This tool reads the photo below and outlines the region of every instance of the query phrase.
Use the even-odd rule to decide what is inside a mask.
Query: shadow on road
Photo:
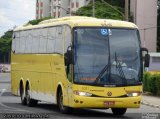
[[[103,118],[117,118],[132,119],[132,116],[127,117],[129,116],[128,115],[120,116],[116,116],[111,113],[107,112],[108,111],[104,112],[99,110],[81,109],[75,109],[71,112],[73,113],[68,114],[64,114],[60,113],[60,112],[57,106],[52,104],[45,104],[41,103],[39,104],[35,107],[30,107],[24,106],[19,103],[3,103],[6,105],[10,107],[14,107],[25,110],[31,111],[31,113],[45,113],[51,115],[49,116],[55,118],[53,117],[61,118],[59,117],[71,118],[69,119],[74,118],[72,119],[79,118],[98,118],[96,119]]]

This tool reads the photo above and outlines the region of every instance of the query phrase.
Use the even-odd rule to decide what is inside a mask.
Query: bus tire
[[[65,114],[70,113],[72,108],[64,106],[63,103],[63,94],[61,89],[59,89],[58,92],[57,98],[57,102],[60,112]]]
[[[30,88],[28,84],[26,87],[26,103],[29,107],[33,107],[37,105],[38,101],[30,98]]]
[[[20,91],[21,103],[22,105],[26,105],[26,97],[24,93],[25,92],[24,89],[22,81],[20,84]]]
[[[124,115],[126,113],[127,109],[128,108],[111,108],[113,114],[116,115]]]

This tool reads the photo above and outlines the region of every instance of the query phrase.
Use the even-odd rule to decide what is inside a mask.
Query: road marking
[[[6,109],[13,111],[18,111],[31,113],[31,111],[21,109],[17,108],[10,107],[2,103],[0,103],[0,105]]]
[[[17,111],[20,112],[18,111],[25,112],[31,113],[31,111],[21,109],[17,108],[10,107],[6,105],[1,102],[0,101],[0,106],[4,107],[4,111],[5,110]],[[0,95],[0,96],[4,95],[2,94],[5,93],[6,89],[2,89]]]
[[[1,93],[0,94],[1,97],[2,95],[6,90],[7,89],[2,89]]]
[[[142,102],[141,104],[148,106],[153,107],[160,110],[160,105],[154,105],[154,104],[143,101]]]

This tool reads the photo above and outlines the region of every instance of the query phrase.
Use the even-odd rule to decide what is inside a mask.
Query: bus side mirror
[[[72,49],[70,49],[68,48],[66,53],[65,54],[65,65],[67,66],[71,64],[73,64],[73,54]]]
[[[144,61],[144,65],[145,67],[149,67],[150,59],[150,55],[149,54],[145,54]]]
[[[148,49],[146,48],[141,48],[142,55],[144,51],[148,54],[145,54],[144,58],[143,56],[144,61],[144,65],[145,67],[149,67],[150,59],[150,55],[148,53]]]

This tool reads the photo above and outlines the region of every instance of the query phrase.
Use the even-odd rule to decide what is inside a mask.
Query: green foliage
[[[5,33],[1,38],[6,39],[12,38],[13,30],[9,30],[6,32]]]
[[[35,20],[31,20],[27,23],[29,24],[36,25],[40,22],[44,20],[47,20],[53,18],[51,17],[46,17],[44,18]]]
[[[0,39],[0,62],[4,62],[2,63],[7,62],[4,60],[7,60],[8,63],[9,59],[9,55],[11,50],[11,46],[12,38],[13,30],[9,30],[6,32],[5,33]],[[45,18],[36,20],[32,20],[27,23],[30,24],[35,25],[44,20],[51,19],[51,17],[47,17]]]
[[[7,62],[3,60],[8,59],[9,56],[7,55],[10,54],[11,49],[11,45],[12,39],[11,41],[12,38],[13,30],[9,30],[6,32],[5,33],[0,39],[0,62]]]
[[[115,10],[108,5],[103,3],[99,0],[95,2],[95,17],[98,18],[114,19],[121,20],[123,19],[123,16]],[[82,7],[81,8],[77,10],[76,15],[83,16],[92,16],[92,4],[90,3],[89,5]],[[124,11],[121,7],[115,6],[113,6],[114,8],[120,11]]]
[[[156,74],[144,73],[143,84],[143,88],[144,92],[150,92],[154,95],[160,96],[160,74]]]
[[[14,30],[10,30],[6,32],[5,33],[0,39],[0,53],[3,54],[8,53],[11,49],[11,42],[13,31]]]
[[[7,39],[5,39],[1,38],[0,41],[0,50],[1,54],[5,54],[9,52],[10,52],[11,48],[11,38]]]

